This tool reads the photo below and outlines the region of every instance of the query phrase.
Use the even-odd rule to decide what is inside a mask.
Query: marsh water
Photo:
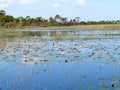
[[[68,30],[32,30],[22,31],[18,30],[14,31],[0,31],[0,90],[120,90],[120,30],[83,30],[72,29]]]

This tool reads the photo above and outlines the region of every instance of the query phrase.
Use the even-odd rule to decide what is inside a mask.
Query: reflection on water
[[[118,30],[62,30],[54,30],[38,31],[32,30],[34,31],[0,31],[0,89],[5,90],[119,90],[120,88],[120,69],[119,71],[120,65],[120,31]]]

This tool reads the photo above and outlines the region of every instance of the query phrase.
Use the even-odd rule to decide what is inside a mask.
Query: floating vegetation
[[[77,86],[78,88],[82,88],[83,86],[82,82],[81,84],[80,82]]]
[[[109,84],[99,83],[99,86],[102,87],[103,90],[107,89],[106,90],[109,88]]]
[[[119,77],[113,77],[112,80],[117,81],[119,81],[120,80]]]

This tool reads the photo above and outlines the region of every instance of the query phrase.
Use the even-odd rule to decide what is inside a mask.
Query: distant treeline
[[[53,16],[55,17],[51,17],[48,19],[46,19],[42,17],[38,17],[34,18],[29,16],[23,17],[18,17],[16,18],[10,15],[6,15],[4,10],[0,10],[0,26],[6,28],[15,27],[30,26],[37,26],[41,27],[54,26],[65,26],[80,25],[90,25],[105,24],[120,24],[120,20],[104,21],[105,20],[99,21],[82,21],[81,22],[80,17],[76,17],[73,19],[68,19],[67,17],[63,17],[59,15]]]

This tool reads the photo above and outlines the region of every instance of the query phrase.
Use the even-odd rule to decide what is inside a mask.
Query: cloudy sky
[[[23,17],[28,16],[34,17],[41,16],[45,18],[49,18],[51,16],[56,16],[54,15],[59,14],[64,17],[73,18],[78,16],[82,19],[81,20],[114,20],[119,20],[120,18],[120,0],[0,0],[0,9],[5,10],[8,15],[13,15],[14,17],[23,16]]]

